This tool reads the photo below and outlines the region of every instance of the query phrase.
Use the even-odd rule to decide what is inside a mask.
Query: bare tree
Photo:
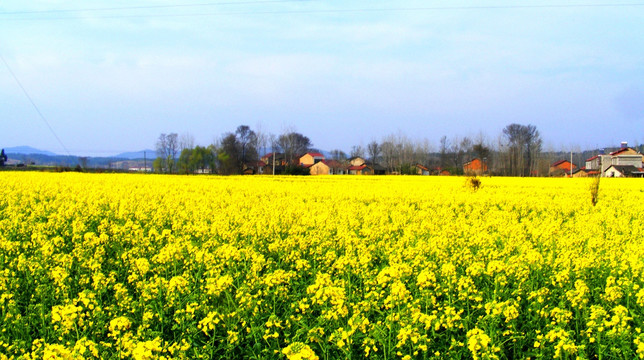
[[[483,160],[488,158],[490,154],[490,149],[485,144],[481,143],[477,143],[472,146],[472,151],[474,155],[483,161]]]
[[[398,151],[398,161],[397,167],[402,170],[402,167],[410,168],[413,165],[415,152],[415,146],[413,141],[408,137],[400,132],[399,132],[395,139],[397,139],[396,148]]]
[[[178,144],[178,148],[179,152],[181,152],[186,149],[193,149],[195,146],[195,140],[193,135],[189,133],[184,133],[179,137]]]
[[[533,169],[535,169],[542,145],[542,141],[539,133],[534,125],[530,125],[510,124],[503,129],[503,134],[507,153],[509,169],[509,175],[516,176],[526,176],[532,174]]]
[[[431,166],[433,161],[432,152],[432,145],[428,139],[423,139],[423,141],[416,144],[416,157],[415,162],[427,166]]]
[[[337,149],[335,149],[330,151],[331,157],[333,160],[340,161],[344,161],[347,159],[347,155],[344,151]]]
[[[396,171],[396,152],[395,139],[390,135],[384,139],[380,146],[381,150],[383,165],[389,173]]]
[[[472,150],[473,142],[469,137],[465,136],[461,140],[459,144],[459,151],[460,159],[458,166],[461,167],[465,162],[469,161],[472,156]]]
[[[218,160],[220,164],[220,170],[222,174],[230,175],[231,174],[239,174],[242,170],[242,165],[240,161],[241,157],[240,150],[241,152],[241,147],[235,134],[233,133],[225,133],[220,142],[220,148],[218,152]]]
[[[178,146],[178,136],[175,132],[167,135],[168,159],[168,169],[170,173],[175,172],[176,170],[176,160],[178,152],[179,147]]]
[[[243,164],[257,159],[257,138],[255,132],[251,130],[249,126],[245,125],[240,125],[237,129],[235,133],[239,147],[239,161],[243,166]]]
[[[280,148],[279,147],[276,135],[271,133],[267,135],[268,143],[271,148],[272,157],[271,162],[272,171],[272,175],[275,175],[276,159],[275,160],[276,155],[276,151]]]
[[[462,155],[460,152],[460,141],[458,137],[459,136],[454,136],[452,140],[450,142],[451,146],[450,146],[448,154],[449,164],[452,168],[456,169],[458,168],[460,163],[460,159]]]
[[[269,139],[269,135],[264,131],[263,131],[261,122],[259,122],[256,126],[255,131],[256,139],[256,143],[254,144],[257,150],[259,155],[263,156],[267,153],[266,149],[267,149]]]
[[[380,145],[374,140],[367,145],[367,151],[369,158],[369,160],[373,163],[378,163],[380,159],[380,157],[382,150]]]
[[[171,173],[175,171],[176,158],[178,150],[178,136],[176,133],[172,133],[168,134],[162,133],[159,137],[156,144],[157,161],[155,163],[159,171]]]
[[[351,150],[351,154],[350,155],[352,158],[357,157],[365,158],[365,152],[363,147],[359,145],[354,145]]]
[[[284,153],[285,156],[289,163],[293,163],[296,157],[300,156],[309,151],[312,146],[312,144],[309,138],[299,133],[295,132],[289,132],[279,136],[277,143]]]
[[[440,142],[440,168],[444,168],[448,166],[448,160],[450,144],[448,139],[445,135],[441,137]]]

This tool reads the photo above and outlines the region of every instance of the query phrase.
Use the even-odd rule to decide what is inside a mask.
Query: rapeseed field
[[[471,188],[464,177],[242,177],[18,173],[2,172],[0,180],[0,359],[211,359],[215,358],[242,359],[623,359],[644,358],[644,182],[640,179],[602,179],[596,206],[590,200],[591,179],[482,178],[480,189]]]

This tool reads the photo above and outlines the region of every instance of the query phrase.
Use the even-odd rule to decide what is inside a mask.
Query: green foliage
[[[155,172],[162,173],[163,171],[164,166],[163,165],[163,160],[161,157],[157,157],[153,162],[153,168]]]
[[[283,172],[281,173],[284,175],[310,175],[310,169],[302,166],[294,165],[290,165],[285,167]]]
[[[449,171],[450,175],[464,175],[464,171],[463,171],[462,167],[447,167],[443,170],[445,170]]]
[[[402,166],[401,164],[400,173],[402,175],[418,175],[416,167],[410,164],[403,164]]]

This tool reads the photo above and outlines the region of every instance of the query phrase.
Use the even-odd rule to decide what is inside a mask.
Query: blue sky
[[[393,133],[430,141],[437,149],[440,136],[476,136],[481,132],[496,143],[503,127],[513,122],[536,125],[547,145],[554,148],[614,146],[621,141],[644,143],[644,1],[630,6],[594,6],[611,2],[591,1],[543,1],[533,2],[491,1],[350,1],[156,1],[6,1],[0,4],[0,53],[66,148],[73,154],[100,155],[151,148],[161,132],[191,133],[198,144],[208,144],[242,123],[277,134],[292,128],[310,137],[315,146],[326,150],[364,144]],[[6,67],[0,61],[0,147],[27,145],[65,154],[65,150],[39,116]]]

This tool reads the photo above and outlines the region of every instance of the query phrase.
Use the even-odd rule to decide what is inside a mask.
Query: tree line
[[[546,174],[549,161],[541,157],[543,142],[535,125],[510,124],[505,127],[496,142],[491,141],[481,134],[475,137],[442,137],[437,148],[428,140],[414,140],[403,134],[391,134],[384,137],[379,141],[371,141],[366,146],[358,145],[352,147],[349,153],[339,149],[329,150],[330,159],[342,162],[354,157],[361,157],[372,163],[382,165],[388,173],[407,174],[415,174],[419,164],[429,168],[447,170],[453,174],[463,174],[463,164],[475,158],[481,159],[493,174],[513,176],[526,176]],[[292,130],[287,130],[279,135],[264,132],[258,129],[253,130],[248,125],[240,125],[233,131],[222,134],[220,138],[208,146],[195,145],[194,139],[190,134],[161,133],[156,144],[156,158],[153,164],[155,172],[189,174],[194,173],[241,174],[249,164],[256,164],[262,155],[269,153],[279,153],[290,167],[281,170],[297,174],[299,156],[309,151],[318,151],[307,136]]]
[[[160,134],[156,144],[156,158],[153,165],[155,171],[165,173],[211,173],[228,175],[243,173],[245,166],[258,162],[261,155],[269,152],[281,152],[289,164],[296,165],[299,156],[307,152],[315,150],[309,138],[295,131],[288,131],[278,136],[251,129],[248,125],[239,125],[234,132],[224,133],[219,140],[207,146],[195,146],[193,137],[187,134],[180,136],[176,133]]]

